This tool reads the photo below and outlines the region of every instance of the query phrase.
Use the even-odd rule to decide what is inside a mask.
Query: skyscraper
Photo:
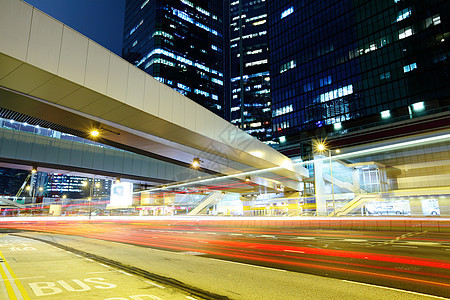
[[[273,121],[274,136],[288,142],[310,139],[319,134],[339,136],[357,129],[404,120],[409,120],[443,111],[450,104],[450,70],[448,59],[450,52],[450,2],[442,0],[419,1],[413,0],[352,1],[348,0],[308,1],[269,0],[269,36]]]
[[[123,57],[152,76],[220,116],[224,117],[224,93],[223,30],[223,3],[219,1],[197,0],[168,0],[164,1],[134,0],[126,0],[123,51]]]
[[[267,24],[267,2],[263,1],[259,1],[241,0],[242,1],[230,1],[229,7],[230,17],[230,24],[229,28],[230,32],[230,65],[229,69],[231,80],[231,122],[245,131],[263,141],[270,141],[272,137],[271,114],[270,81]]]

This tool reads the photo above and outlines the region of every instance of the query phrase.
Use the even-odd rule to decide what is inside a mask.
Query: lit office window
[[[145,0],[141,6],[141,10],[142,9],[146,6],[149,1],[150,0]]]
[[[292,6],[290,7],[281,13],[281,19],[285,18],[286,17],[294,12],[294,7]]]
[[[391,117],[390,110],[386,110],[384,111],[383,111],[379,114],[381,114],[381,118],[384,119],[390,118]]]
[[[417,68],[417,64],[416,63],[412,63],[412,64],[407,65],[403,67],[404,74],[405,73],[409,72]]]
[[[296,67],[296,60],[292,60],[282,65],[280,69],[280,74],[285,72]]]
[[[332,83],[332,80],[331,75],[328,76],[324,78],[321,78],[319,81],[319,83],[321,87]]]
[[[403,39],[412,35],[413,33],[411,26],[409,26],[405,28],[400,30],[399,33],[399,39]]]
[[[403,10],[398,13],[397,17],[396,22],[399,22],[407,18],[411,15],[411,9],[409,8],[407,8]]]

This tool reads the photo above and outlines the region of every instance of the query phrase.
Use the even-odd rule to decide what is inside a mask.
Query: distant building
[[[123,58],[132,63],[152,76],[220,116],[224,117],[224,100],[223,17],[223,1],[191,0],[176,0],[160,1],[138,0],[126,0],[123,49]]]
[[[263,1],[241,0],[243,1],[230,1],[229,8],[229,17],[230,57],[229,61],[230,65],[228,69],[230,73],[231,83],[230,90],[231,101],[230,118],[231,122],[246,132],[256,137],[262,141],[270,141],[272,137],[270,83],[268,38],[267,29],[267,20],[268,16],[267,7],[267,2]]]
[[[282,144],[308,142],[319,136],[338,137],[356,130],[363,130],[378,125],[413,119],[448,110],[450,102],[450,68],[449,64],[450,46],[450,2],[443,0],[413,0],[351,1],[347,0],[321,1],[308,0],[304,1],[268,0],[270,64],[274,137]],[[297,146],[296,151],[304,154],[311,150]],[[420,130],[420,126],[409,130]]]

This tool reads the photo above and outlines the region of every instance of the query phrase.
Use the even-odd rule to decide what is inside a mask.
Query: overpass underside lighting
[[[200,166],[201,162],[200,158],[194,158],[192,162],[192,164],[191,164],[194,169],[198,169]]]
[[[90,134],[92,137],[96,137],[99,136],[100,133],[99,132],[97,129],[95,129],[91,131]]]
[[[366,155],[401,149],[406,149],[411,147],[438,142],[443,142],[450,141],[450,134],[445,134],[411,141],[392,144],[358,151],[340,154],[333,156],[333,159],[342,159],[359,157],[363,155]],[[191,182],[175,183],[170,185],[171,188],[178,188],[193,185],[211,183],[218,180],[223,180],[233,178],[240,176],[247,176],[259,174],[266,172],[272,172],[284,169],[284,167],[273,167],[271,168],[254,170],[237,174],[207,178]],[[151,192],[165,189],[165,187],[159,187],[151,189],[139,191],[134,193]],[[293,164],[293,166],[303,166],[311,163],[313,161],[303,161]],[[316,161],[324,160],[329,161],[329,157],[317,158]],[[342,152],[342,150],[336,150],[336,154]]]

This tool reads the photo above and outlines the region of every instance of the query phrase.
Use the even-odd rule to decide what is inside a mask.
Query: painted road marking
[[[262,237],[275,238],[275,236],[271,235],[261,235],[256,237]]]
[[[398,245],[394,245],[391,247],[396,247],[409,248],[413,248],[417,249],[419,247],[411,246]]]
[[[314,237],[296,237],[296,239],[301,239],[312,240],[316,238]]]
[[[244,234],[238,233],[232,233],[228,235],[238,236],[242,236]]]
[[[197,299],[190,296],[186,296],[186,299],[193,300],[197,300]]]
[[[284,250],[285,252],[300,253],[306,253],[303,251],[289,250]]]
[[[429,297],[437,299],[441,299],[448,300],[448,298],[441,297],[432,295],[415,292],[406,290],[399,289],[388,287],[375,285],[364,283],[357,282],[345,280],[341,280],[341,281],[350,283],[368,286],[385,289],[397,291],[406,293],[418,295],[422,296]]]
[[[125,275],[129,276],[133,276],[133,275],[124,271],[120,270],[117,271]]]
[[[4,280],[5,285],[10,299],[18,299],[29,300],[30,298],[22,285],[20,281],[11,268],[7,262],[1,251],[0,256],[1,260],[0,265],[1,266],[0,271],[1,276]]]
[[[145,281],[145,282],[150,284],[156,287],[163,289],[165,289],[165,287],[150,281]]]
[[[203,243],[208,244],[210,242],[202,241],[198,241],[199,243]]]

